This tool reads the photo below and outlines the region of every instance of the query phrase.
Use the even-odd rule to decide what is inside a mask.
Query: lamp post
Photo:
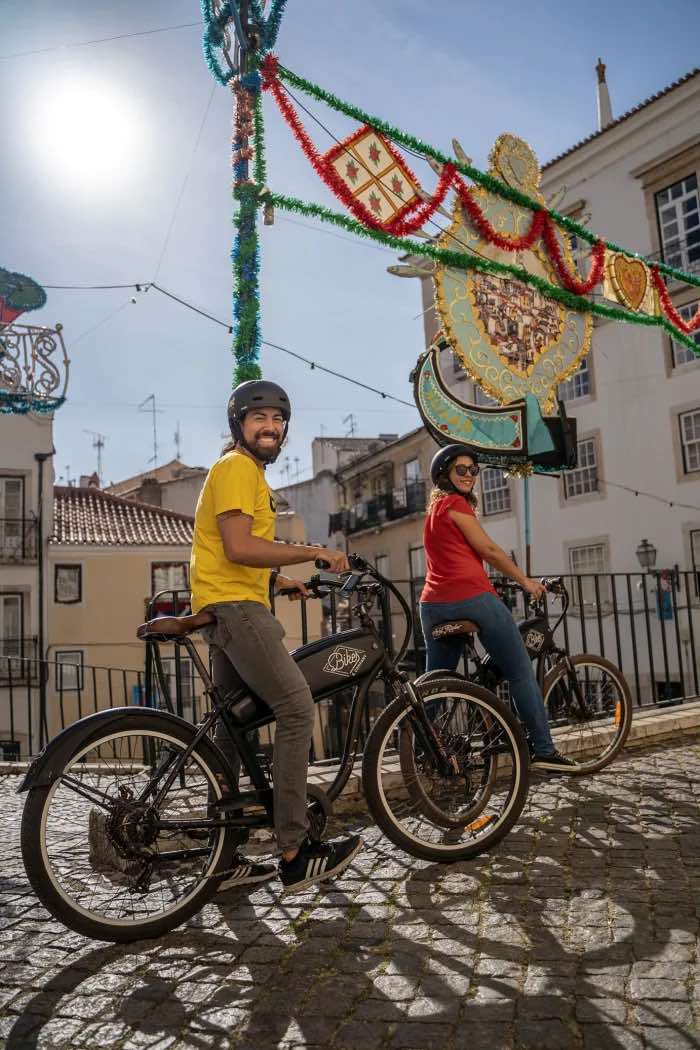
[[[636,550],[636,555],[641,567],[647,572],[651,570],[655,567],[657,555],[657,548],[645,538],[639,544]]]

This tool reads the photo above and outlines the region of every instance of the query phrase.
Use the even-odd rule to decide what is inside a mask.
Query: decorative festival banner
[[[323,159],[346,185],[355,200],[364,206],[378,219],[386,223],[403,216],[420,202],[417,180],[406,164],[401,155],[386,139],[369,126],[365,125],[326,153]]]
[[[604,294],[606,299],[619,302],[630,310],[656,315],[661,312],[648,265],[639,259],[631,259],[623,253],[606,250],[605,267]]]
[[[503,405],[528,395],[535,396],[544,414],[557,411],[557,385],[576,372],[591,345],[592,317],[546,297],[540,290],[513,277],[437,264],[434,275],[435,301],[444,333],[468,375],[488,394]],[[529,273],[553,283],[558,281],[562,272],[571,273],[575,266],[567,234],[559,233],[555,249],[546,249],[530,211],[481,187],[455,198],[450,229],[438,239],[438,247],[448,250],[466,249],[483,258],[498,262],[517,244],[521,266]],[[490,155],[490,174],[507,179],[509,184],[545,204],[539,188],[540,168],[534,153],[524,141],[508,133],[498,139]]]
[[[0,268],[0,331],[23,313],[41,308],[46,304],[46,294],[43,288],[31,278],[25,275]]]
[[[506,469],[510,474],[546,473],[574,467],[576,463],[576,421],[566,416],[565,407],[560,403],[558,416],[543,418],[536,398],[530,394],[505,406],[479,406],[463,401],[450,386],[445,377],[441,358],[454,351],[441,335],[430,349],[422,354],[411,376],[416,404],[426,428],[436,442],[443,445],[455,442],[467,442],[479,450],[480,459],[485,465]]]

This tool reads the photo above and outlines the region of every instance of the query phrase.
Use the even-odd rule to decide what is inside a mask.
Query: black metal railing
[[[376,527],[390,521],[397,520],[410,514],[424,511],[426,504],[426,483],[423,479],[416,481],[377,495],[368,500],[357,502],[353,508],[342,510],[329,516],[329,534],[340,531],[347,535],[369,528]]]
[[[700,698],[700,570],[566,575],[564,579],[572,600],[556,641],[573,653],[585,651],[605,656],[623,670],[637,705],[663,707]],[[207,699],[194,667],[179,646],[161,645],[159,651],[164,689],[152,663],[143,669],[106,668],[22,657],[12,654],[0,655],[0,754],[21,759],[36,753],[52,736],[76,720],[97,710],[135,704],[166,709],[196,723],[203,715]],[[351,702],[350,689],[319,703],[312,759],[332,761],[340,755]],[[413,643],[401,665],[412,675],[425,669],[425,651],[418,615],[422,579],[394,580],[414,611]],[[351,603],[339,601],[334,592],[323,605],[321,636],[332,635],[355,624]],[[402,633],[398,607],[377,609],[377,620],[388,648]],[[387,699],[381,680],[373,688],[363,730],[363,740]],[[300,617],[299,634],[304,644],[311,639],[305,603],[289,606]],[[170,607],[184,608],[185,592],[172,593]],[[41,711],[39,682],[42,675],[46,688],[46,710]],[[263,749],[271,749],[271,735],[263,729],[260,742]],[[525,614],[521,598],[512,610],[516,619]],[[552,614],[557,610],[556,599],[551,599]],[[169,604],[161,594],[159,601],[165,606]]]
[[[12,675],[17,679],[22,675],[28,674],[29,665],[38,658],[37,637],[25,638],[11,638],[0,638],[0,682]]]
[[[7,563],[18,563],[37,560],[37,541],[38,531],[36,518],[31,517],[27,518],[0,518],[0,562]]]

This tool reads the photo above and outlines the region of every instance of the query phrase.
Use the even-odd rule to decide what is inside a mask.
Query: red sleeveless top
[[[426,578],[420,601],[426,602],[452,602],[467,599],[487,592],[496,593],[485,572],[481,558],[466,540],[463,534],[447,512],[453,510],[476,517],[474,511],[464,496],[454,493],[443,497],[433,504],[426,518],[424,529],[424,546],[426,558]]]

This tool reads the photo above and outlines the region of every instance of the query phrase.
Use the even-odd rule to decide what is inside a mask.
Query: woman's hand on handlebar
[[[525,578],[521,585],[524,591],[536,600],[540,599],[546,592],[546,589],[540,581],[530,578]]]

